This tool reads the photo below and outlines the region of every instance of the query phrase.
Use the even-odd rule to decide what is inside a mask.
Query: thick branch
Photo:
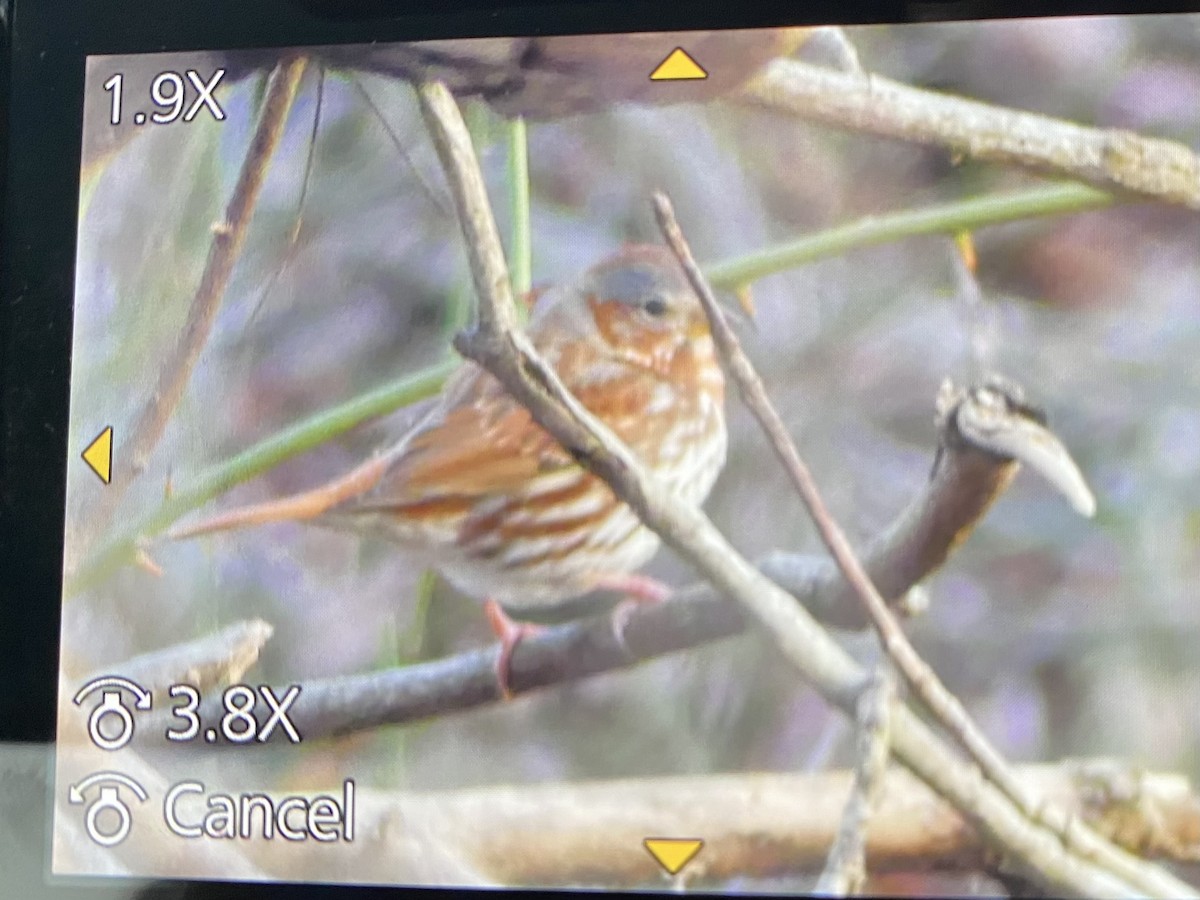
[[[899,516],[862,554],[863,564],[889,601],[897,602],[941,564],[964,539],[1016,473],[1017,462],[975,445],[959,428],[959,418],[975,419],[975,395],[964,391],[957,406],[939,416],[939,441],[930,479]],[[701,583],[676,591],[673,599],[663,604],[635,609],[627,622],[624,645],[616,640],[606,615],[553,627],[524,639],[513,656],[510,684],[517,693],[559,685],[742,633],[747,623],[739,606],[720,597],[707,583]],[[417,721],[500,701],[490,651],[476,651],[429,663],[303,683],[303,700],[297,703],[297,722],[307,739]],[[757,567],[804,606],[818,620],[840,628],[867,628],[870,622],[848,583],[829,557],[776,552],[757,561]],[[164,658],[176,659],[189,655],[186,647],[160,651]],[[220,713],[216,696],[211,712]]]
[[[1019,464],[975,443],[978,438],[960,428],[959,420],[975,421],[979,416],[976,393],[959,392],[956,405],[942,408],[937,418],[938,442],[930,478],[897,519],[860,553],[865,568],[886,597],[896,605],[958,547],[1014,477]],[[662,605],[637,608],[627,621],[625,646],[615,640],[607,616],[553,627],[523,640],[514,655],[510,683],[518,693],[567,683],[742,633],[747,623],[739,606],[720,597],[707,583],[700,583],[676,591],[674,599]],[[468,653],[429,663],[303,683],[303,700],[297,704],[297,721],[307,739],[417,721],[500,701],[489,651]],[[756,566],[803,605],[818,620],[838,628],[861,629],[871,625],[864,609],[830,557],[776,551],[756,561]],[[194,656],[194,642],[154,653],[177,670],[177,661]],[[213,696],[205,715],[220,714],[219,697]],[[125,674],[128,667],[143,668],[137,660],[110,669]]]
[[[1200,209],[1200,157],[1181,144],[1121,130],[1088,127],[1053,118],[917,88],[874,75],[843,72],[790,60],[775,60],[739,94],[743,102],[799,116],[833,126],[891,138],[942,146],[958,156],[1023,166],[1041,172],[1064,174],[1102,188]]]
[[[661,883],[661,874],[639,846],[644,837],[665,834],[693,835],[705,840],[704,851],[687,870],[693,879],[714,884],[733,877],[766,877],[819,871],[833,837],[851,778],[847,771],[816,774],[744,774],[666,777],[569,785],[525,785],[419,796],[366,798],[362,807],[364,818],[377,809],[382,823],[424,822],[465,851],[469,862],[500,884],[602,884],[606,887]],[[1116,838],[1123,832],[1134,839],[1129,848],[1160,858],[1183,860],[1193,857],[1200,845],[1200,802],[1180,775],[1132,773],[1128,766],[1103,762],[1020,767],[1021,783],[1070,809]],[[906,772],[892,767],[883,778],[864,840],[868,872],[953,870],[968,872],[984,868],[992,851],[954,808]],[[1095,789],[1096,780],[1109,784],[1133,782],[1137,802],[1121,801],[1119,793]],[[380,853],[370,846],[362,848],[363,859]],[[1121,829],[1110,826],[1114,819],[1123,819]]]
[[[802,876],[819,870],[837,827],[839,810],[850,787],[852,774],[843,771],[804,775],[753,773],[643,778],[586,783],[522,784],[440,792],[384,792],[358,787],[355,841],[326,845],[280,841],[193,841],[182,854],[179,839],[146,804],[127,840],[114,849],[100,848],[69,826],[80,821],[79,808],[67,806],[63,790],[55,840],[78,871],[107,871],[112,862],[140,872],[168,870],[177,877],[329,879],[331,871],[360,882],[456,885],[659,887],[663,876],[640,846],[645,836],[684,834],[704,838],[705,848],[686,873],[701,884],[717,884],[734,877]],[[1117,761],[1085,761],[1019,767],[1018,776],[1029,789],[1068,809],[1131,850],[1159,860],[1191,861],[1200,849],[1200,801],[1181,775],[1143,772]],[[868,873],[950,871],[968,873],[991,867],[995,854],[957,811],[905,771],[892,767],[883,778],[864,841]],[[121,753],[121,770],[142,784],[157,804],[173,780],[127,749]],[[89,745],[65,751],[62,775],[67,784],[112,764],[112,756]],[[336,781],[313,785],[310,792],[338,796],[342,786]],[[244,785],[207,779],[208,789],[240,791]]]

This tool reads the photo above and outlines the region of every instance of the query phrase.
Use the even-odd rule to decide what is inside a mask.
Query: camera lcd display
[[[998,893],[1021,868],[981,823],[1012,799],[990,782],[972,815],[914,735],[966,767],[958,736],[929,713],[904,661],[883,650],[859,592],[848,586],[796,487],[798,467],[750,411],[734,360],[748,361],[822,501],[897,626],[1023,789],[1120,845],[1165,865],[1181,861],[1187,817],[1154,789],[1196,763],[1196,591],[1200,573],[1200,17],[1125,17],[492,39],[91,57],[87,60],[74,310],[53,873],[379,884],[796,893],[858,877],[830,849],[857,834],[873,894]],[[525,344],[495,340],[496,310],[507,310],[538,356],[668,501],[656,524],[605,477],[608,443],[571,445],[492,368]],[[523,384],[553,407],[555,394],[526,362]],[[717,311],[745,356],[713,338]],[[1115,786],[1132,784],[1151,805],[1122,804]],[[667,242],[672,216],[686,245]]]

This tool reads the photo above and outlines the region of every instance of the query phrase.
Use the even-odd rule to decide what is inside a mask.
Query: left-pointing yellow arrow
[[[94,439],[82,453],[82,458],[88,465],[105,484],[109,484],[111,477],[113,428],[109,425]]]

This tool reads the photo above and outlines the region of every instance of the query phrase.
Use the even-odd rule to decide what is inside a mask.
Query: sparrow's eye
[[[646,301],[643,308],[647,313],[655,317],[659,317],[665,314],[668,310],[668,306],[665,300],[658,296],[653,296]]]

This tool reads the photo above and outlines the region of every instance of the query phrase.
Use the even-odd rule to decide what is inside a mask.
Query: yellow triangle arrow
[[[653,857],[669,874],[674,875],[680,872],[698,853],[703,846],[703,841],[698,839],[684,839],[646,838],[643,845]]]
[[[708,74],[696,61],[681,48],[676,48],[658,65],[650,75],[650,80],[694,80],[707,78]]]
[[[106,485],[110,483],[112,462],[112,446],[113,428],[109,425],[96,437],[82,453],[82,458]]]

